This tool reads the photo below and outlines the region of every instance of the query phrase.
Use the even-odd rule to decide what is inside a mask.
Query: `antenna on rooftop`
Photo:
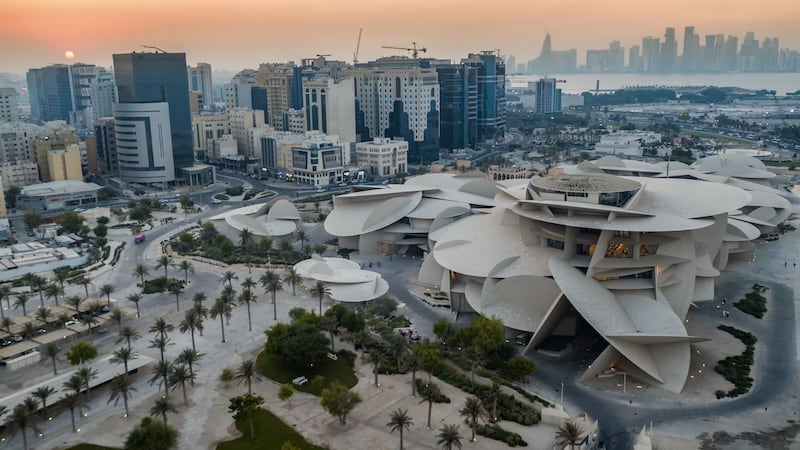
[[[153,49],[161,52],[162,53],[167,53],[166,51],[160,48],[153,46],[144,45],[143,43],[142,47],[149,49]]]

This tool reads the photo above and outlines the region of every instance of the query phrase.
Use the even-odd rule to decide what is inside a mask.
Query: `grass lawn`
[[[64,450],[121,450],[113,447],[108,447],[91,444],[79,444]]]
[[[330,359],[326,357],[312,367],[297,368],[286,363],[279,355],[263,352],[257,356],[257,365],[259,372],[268,378],[282,384],[291,383],[294,378],[304,376],[310,381],[318,375],[325,378],[325,386],[335,380],[349,388],[354,386],[358,381],[353,371],[353,357],[350,353],[340,352],[336,361]],[[312,390],[310,382],[300,386],[293,385],[295,390],[316,395],[321,394]]]
[[[221,443],[217,446],[217,450],[280,450],[283,444],[288,441],[301,450],[322,450],[322,448],[309,443],[300,435],[270,412],[260,408],[254,417],[255,442],[251,443],[249,437],[249,425],[247,421],[240,421],[236,423],[236,428],[244,434],[237,439]]]

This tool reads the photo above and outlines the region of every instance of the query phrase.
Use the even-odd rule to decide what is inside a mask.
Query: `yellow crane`
[[[407,51],[412,52],[412,56],[414,59],[418,58],[418,53],[421,52],[425,53],[428,50],[424,47],[417,47],[417,42],[412,42],[412,48],[405,47],[391,46],[382,46],[382,48],[389,49],[403,50]]]
[[[357,44],[354,54],[353,63],[355,66],[358,62],[358,56],[360,48],[360,44],[362,36],[363,28],[360,28],[358,37]]]

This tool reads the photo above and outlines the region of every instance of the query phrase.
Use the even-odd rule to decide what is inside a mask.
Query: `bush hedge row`
[[[518,446],[525,447],[529,445],[519,434],[505,430],[495,424],[487,424],[485,425],[477,425],[476,430],[477,434],[485,437],[503,442],[510,447],[516,447]]]
[[[726,380],[734,384],[734,388],[728,391],[720,390],[715,391],[715,395],[719,399],[726,397],[733,398],[747,393],[752,386],[753,380],[749,375],[754,359],[755,344],[758,340],[753,334],[727,325],[721,325],[717,328],[732,335],[745,344],[746,348],[742,354],[728,357],[719,361],[715,367],[715,371],[724,376]]]

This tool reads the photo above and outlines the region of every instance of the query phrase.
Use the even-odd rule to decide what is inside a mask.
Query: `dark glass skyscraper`
[[[194,161],[189,93],[185,53],[139,53],[113,54],[115,80],[118,90],[118,103],[143,103],[166,102],[169,108],[169,118],[172,140],[172,148],[175,170],[192,166]]]
[[[69,66],[60,64],[40,68],[30,69],[27,73],[27,81],[30,99],[31,111],[31,117],[34,121],[41,122],[60,120],[68,121],[70,113],[73,109],[73,99],[70,80]]]

